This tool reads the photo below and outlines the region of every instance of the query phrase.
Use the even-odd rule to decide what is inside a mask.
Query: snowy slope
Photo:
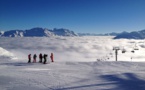
[[[37,63],[28,64],[24,62],[5,62],[7,63],[2,62],[0,65],[0,72],[1,70],[0,77],[0,90],[144,90],[145,88],[145,79],[144,77],[145,63],[137,62],[116,62],[110,61],[112,62],[66,62],[52,63],[45,65]]]
[[[0,90],[145,90],[145,80],[144,73],[145,69],[144,50],[144,40],[128,40],[124,39],[118,40],[113,40],[112,37],[73,37],[65,38],[67,37],[38,38],[34,37],[32,38],[28,38],[0,38],[0,73]],[[54,63],[51,63],[48,57],[48,64],[45,65],[40,63],[27,63],[27,56],[30,52],[32,55],[36,53],[38,56],[39,52],[48,54],[49,56],[52,51],[54,54]],[[127,51],[126,53],[121,53],[121,50],[118,51],[118,62],[115,61],[114,51],[112,49],[113,46],[119,46],[120,48],[124,47]],[[131,52],[132,48],[136,42],[137,47],[138,46],[139,50],[134,53]],[[131,61],[130,57],[134,58]],[[97,62],[97,59],[102,60]],[[38,57],[37,60],[38,62]]]

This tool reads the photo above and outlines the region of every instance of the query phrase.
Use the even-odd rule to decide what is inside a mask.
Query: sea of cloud
[[[129,39],[131,40],[126,39],[122,39],[114,40],[112,36],[85,36],[83,37],[21,37],[11,38],[1,37],[0,40],[0,56],[4,56],[17,57],[17,60],[23,60],[27,61],[27,55],[31,53],[32,55],[35,54],[39,55],[40,53],[44,54],[45,53],[49,55],[52,53],[54,54],[55,61],[61,62],[62,61],[85,61],[91,62],[89,61],[94,61],[98,60],[98,61],[102,60],[101,61],[107,60],[105,61],[115,61],[115,52],[113,49],[113,47],[119,47],[120,49],[118,52],[118,61],[145,61],[145,45],[144,40],[139,40]],[[122,51],[124,48],[127,52],[126,53],[122,53]],[[135,47],[139,49],[140,50],[134,50],[134,49]],[[134,53],[130,52],[133,50],[135,51]]]

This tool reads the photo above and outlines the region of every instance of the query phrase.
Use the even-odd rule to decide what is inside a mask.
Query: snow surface
[[[40,37],[6,38],[7,37],[0,38],[0,90],[145,90],[145,76],[144,78],[145,70],[145,45],[144,40],[132,40],[134,39],[129,40],[125,39],[113,40],[112,37],[88,37],[83,37],[44,37],[40,38]],[[40,53],[45,53],[50,56],[50,52],[54,53],[54,62],[52,63],[49,57],[47,63],[49,64],[33,63],[27,63],[28,59],[27,60],[27,55],[31,53],[32,55],[36,53],[37,55]],[[112,51],[113,47],[120,47],[121,50],[118,51],[118,62],[115,61],[115,51]],[[131,52],[136,45],[140,50],[134,50],[134,53]],[[121,52],[122,49],[126,49],[126,53]],[[38,62],[38,57],[37,60]]]

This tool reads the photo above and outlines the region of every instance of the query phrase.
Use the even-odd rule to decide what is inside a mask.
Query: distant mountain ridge
[[[78,35],[74,33],[74,32],[67,29],[62,29],[64,28],[59,29],[56,29],[56,28],[52,30],[46,28],[42,28],[36,27],[38,28],[34,28],[27,30],[16,30],[4,31],[2,32],[1,30],[0,35],[0,37],[43,37],[58,36],[76,36]]]
[[[102,34],[88,33],[80,33],[76,34],[72,31],[68,30],[70,29],[66,29],[62,28],[58,29],[57,28],[51,29],[36,27],[37,28],[34,28],[26,30],[14,30],[4,31],[0,31],[0,37],[44,37],[59,36],[115,36],[114,39],[123,39],[121,38],[128,39],[145,39],[145,30],[137,31],[129,32],[125,32],[125,31],[121,33],[114,33],[116,32]]]
[[[124,39],[122,38],[127,39],[145,39],[145,30],[140,30],[142,31],[135,31],[128,33],[130,32],[123,32],[118,35],[115,37],[113,38],[116,39]]]
[[[78,33],[79,36],[116,36],[120,34],[121,33],[117,33],[113,32],[111,33],[100,34],[90,33]]]
[[[78,33],[79,36],[116,36],[112,39],[145,39],[145,29],[144,30],[129,32],[123,31],[125,32],[119,33],[114,33],[116,32],[102,34],[97,34],[91,33],[93,34],[89,33]]]

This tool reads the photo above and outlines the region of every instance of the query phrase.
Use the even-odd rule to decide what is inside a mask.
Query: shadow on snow
[[[81,85],[69,87],[70,86],[66,87],[60,88],[54,90],[71,90],[69,89],[81,90],[85,88],[94,88],[96,90],[145,90],[145,81],[138,78],[136,77],[138,76],[132,73],[123,73],[123,74],[107,75],[99,76],[102,78],[107,82],[109,81],[111,83],[102,83],[102,82],[99,84],[93,84]],[[116,87],[114,88],[115,87],[110,88],[110,87],[107,89],[101,89],[98,87],[104,87],[109,85],[114,86]]]
[[[145,90],[145,81],[138,78],[137,75],[136,75],[132,73],[124,73],[122,74],[110,75],[106,75],[100,76],[103,78],[107,80],[112,82],[113,80],[117,86],[117,87],[112,90]],[[124,77],[126,78],[122,78],[122,76]]]

